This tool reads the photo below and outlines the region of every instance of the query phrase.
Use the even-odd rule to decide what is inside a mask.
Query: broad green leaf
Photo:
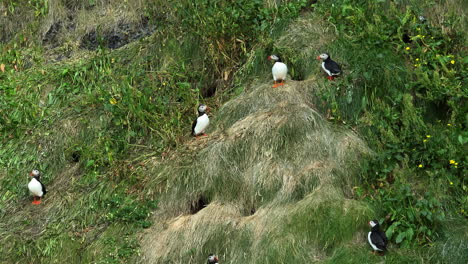
[[[402,242],[406,235],[406,232],[403,232],[399,233],[396,239],[396,243],[399,244]]]

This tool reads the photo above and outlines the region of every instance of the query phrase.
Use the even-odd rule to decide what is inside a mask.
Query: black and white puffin
[[[206,136],[205,131],[209,124],[209,118],[206,112],[210,110],[210,108],[203,104],[202,104],[198,106],[198,115],[197,119],[194,120],[192,124],[192,135],[196,137],[202,135]]]
[[[331,59],[330,55],[327,53],[323,53],[317,57],[317,60],[322,60],[322,69],[328,74],[328,78],[329,80],[333,80],[334,76],[337,76],[341,74],[341,69],[340,65]]]
[[[216,255],[212,254],[211,253],[208,257],[207,264],[218,264],[218,260],[219,261]]]
[[[46,189],[44,185],[40,180],[40,173],[38,170],[35,170],[31,171],[30,175],[32,178],[30,182],[28,184],[28,188],[30,192],[34,195],[34,199],[32,203],[36,205],[41,204],[41,198],[47,193]]]
[[[275,88],[281,85],[284,85],[285,80],[287,75],[288,69],[285,63],[282,62],[279,56],[275,55],[270,55],[267,60],[274,60],[275,62],[272,68],[272,72],[274,81],[274,85],[271,87]]]
[[[371,230],[368,234],[368,241],[371,246],[373,249],[373,253],[377,252],[381,255],[383,255],[387,250],[387,246],[388,240],[384,232],[381,231],[380,228],[379,222],[377,220],[373,220],[369,222],[370,227],[371,225]]]

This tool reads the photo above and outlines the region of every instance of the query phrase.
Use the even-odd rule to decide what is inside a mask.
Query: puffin
[[[217,256],[213,254],[210,254],[208,257],[207,264],[218,264],[218,260],[219,261]]]
[[[272,72],[274,81],[274,85],[271,87],[275,88],[281,85],[284,85],[285,80],[287,75],[288,69],[285,63],[282,62],[279,56],[275,55],[270,55],[267,60],[274,60],[275,62],[272,68]]]
[[[317,57],[317,60],[323,60],[322,65],[321,65],[323,70],[328,74],[328,78],[329,80],[333,80],[335,75],[336,76],[337,76],[341,74],[341,69],[340,65],[331,59],[330,55],[327,53],[323,53]]]
[[[28,188],[30,192],[34,195],[34,199],[32,203],[36,205],[41,204],[41,198],[47,193],[46,189],[44,185],[40,180],[40,172],[37,170],[32,170],[30,174],[32,178],[28,185]]]
[[[210,108],[204,104],[200,104],[198,107],[198,115],[197,119],[194,120],[192,124],[192,135],[196,137],[200,136],[201,135],[206,136],[205,131],[209,124],[209,118],[206,112],[210,110]]]
[[[373,250],[372,254],[373,253],[378,252],[380,256],[386,253],[384,252],[388,250],[387,249],[388,240],[384,232],[381,231],[380,228],[379,222],[377,220],[373,220],[368,223],[371,227],[371,231],[368,234],[368,241]]]

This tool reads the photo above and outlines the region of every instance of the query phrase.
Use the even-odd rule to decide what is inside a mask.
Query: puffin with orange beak
[[[334,61],[333,61],[328,53],[323,53],[317,57],[317,60],[321,60],[323,61],[321,65],[323,70],[328,74],[328,77],[326,77],[330,80],[333,80],[335,76],[339,76],[340,75],[342,71],[340,65]]]
[[[206,136],[205,131],[209,124],[209,118],[206,112],[211,110],[210,109],[209,107],[201,103],[198,107],[198,115],[197,119],[194,120],[192,124],[192,135],[198,138],[201,135]]]
[[[30,192],[34,195],[34,199],[32,203],[36,205],[41,204],[41,199],[47,192],[45,187],[41,181],[40,180],[40,173],[38,170],[34,170],[32,171],[31,171],[30,175],[32,178],[28,185],[28,188]]]
[[[275,62],[272,68],[272,73],[274,81],[274,85],[271,87],[275,88],[281,85],[284,85],[285,80],[287,75],[288,69],[285,63],[282,62],[280,57],[276,55],[272,55],[268,57],[268,60],[274,60]]]
[[[219,261],[217,256],[213,254],[210,254],[208,257],[208,259],[207,264],[218,264],[218,260]]]

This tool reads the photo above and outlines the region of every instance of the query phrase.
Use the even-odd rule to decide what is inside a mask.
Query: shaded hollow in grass
[[[209,203],[209,201],[205,196],[201,195],[200,194],[199,198],[194,201],[191,202],[190,207],[190,214],[194,214],[198,213],[198,212],[206,207]]]

